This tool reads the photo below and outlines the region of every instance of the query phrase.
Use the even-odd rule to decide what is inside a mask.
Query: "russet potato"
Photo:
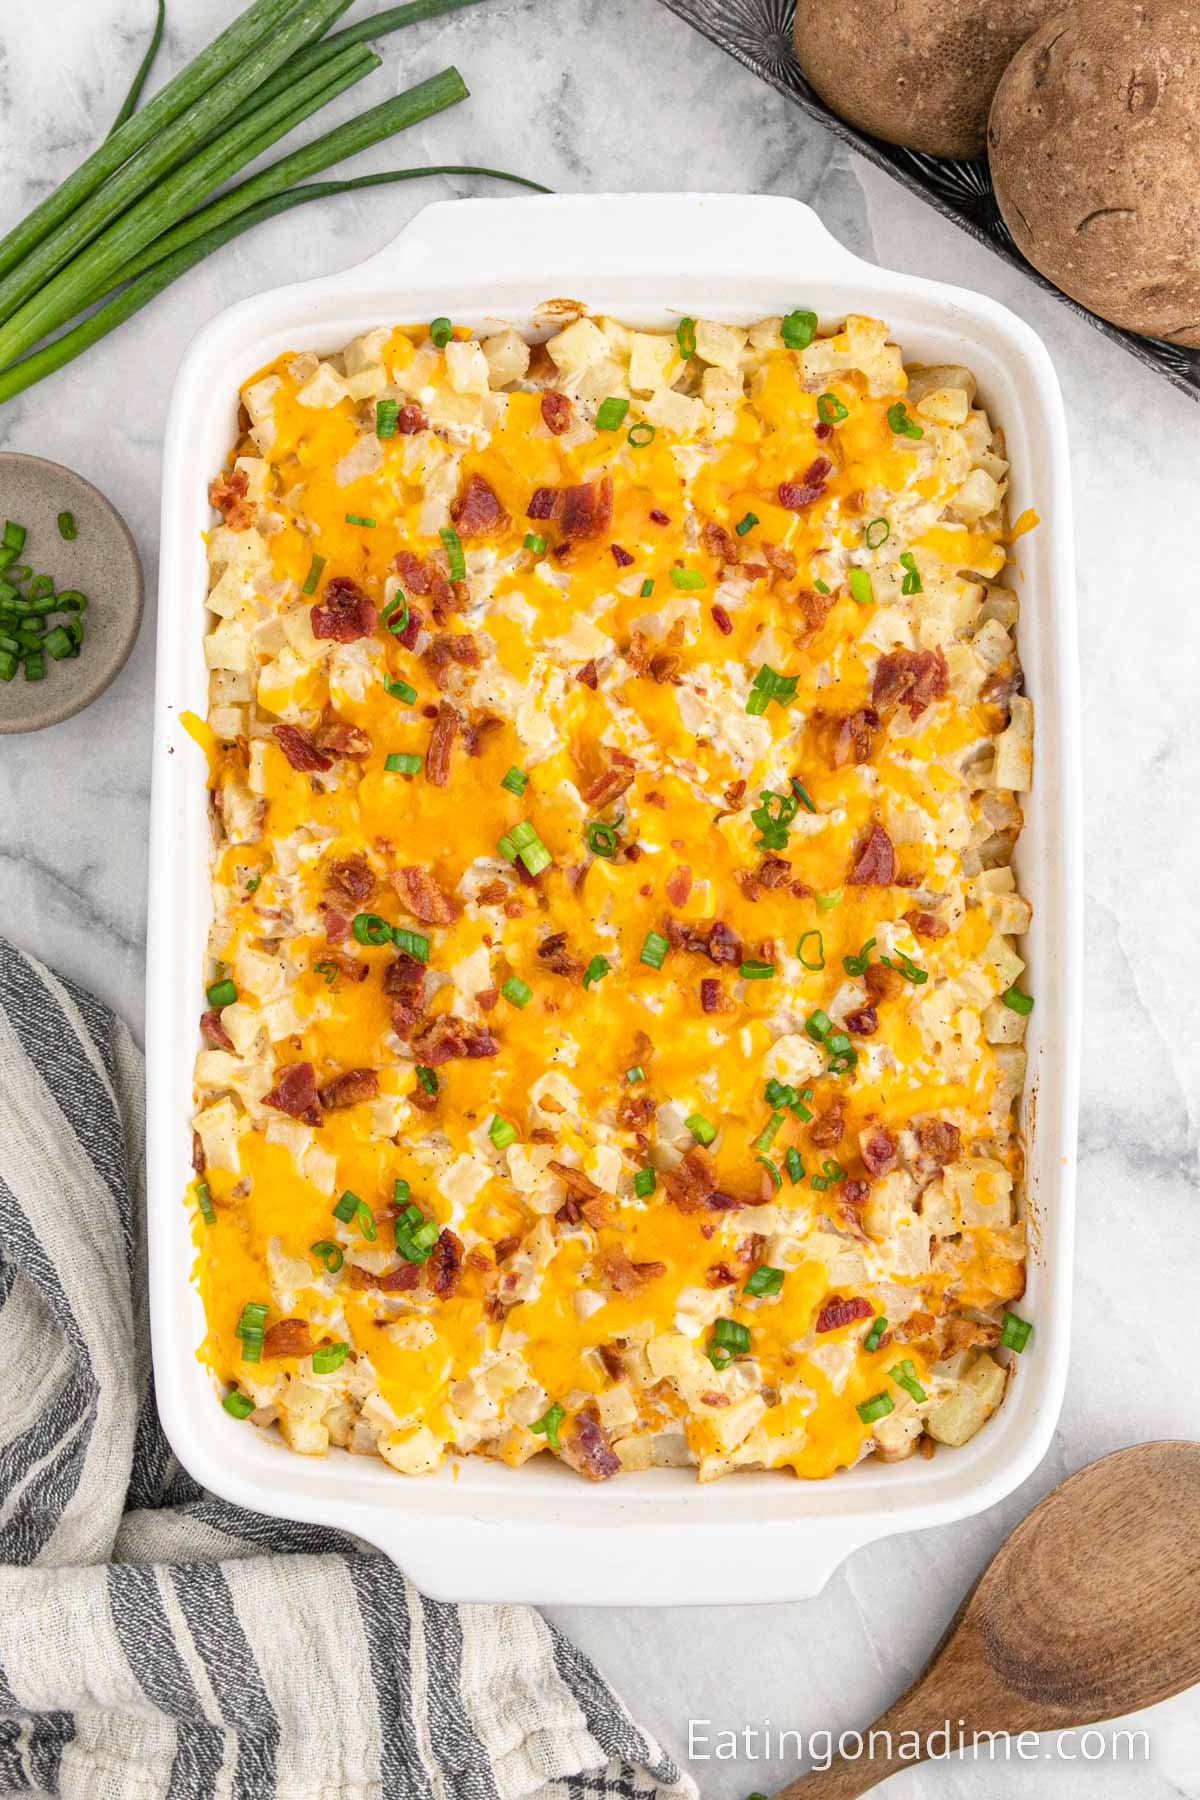
[[[1019,249],[1038,270],[1071,297],[1120,327],[1182,345],[1200,346],[1200,9],[1193,0],[1082,0],[1042,26],[1016,54],[998,86],[989,119],[988,150],[997,201]]]
[[[839,117],[878,138],[928,154],[972,159],[984,151],[989,104],[1006,64],[1031,33],[1062,4],[1062,0],[883,0],[797,0],[793,38],[801,70],[820,97]]]

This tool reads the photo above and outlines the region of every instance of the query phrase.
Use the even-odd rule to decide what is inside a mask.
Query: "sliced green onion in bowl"
[[[785,316],[781,322],[780,335],[785,347],[798,351],[807,348],[811,343],[817,332],[819,320],[816,313],[809,310],[797,309]]]
[[[429,328],[430,338],[438,349],[444,348],[451,340],[453,336],[453,326],[451,320],[445,316],[439,316],[432,321]]]
[[[616,431],[623,423],[630,406],[629,400],[618,396],[609,396],[600,403],[595,416],[595,426],[598,431]]]

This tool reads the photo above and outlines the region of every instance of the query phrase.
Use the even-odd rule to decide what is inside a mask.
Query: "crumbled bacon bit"
[[[318,750],[336,757],[359,757],[369,754],[373,741],[364,729],[340,718],[331,709],[326,708],[313,735],[313,740]]]
[[[351,921],[343,914],[335,910],[324,901],[319,904],[319,910],[323,913],[325,934],[327,943],[333,945],[341,943],[349,936],[351,929]]]
[[[621,546],[615,543],[610,546],[612,556],[619,567],[630,567],[634,562],[634,557]]]
[[[564,1459],[588,1480],[599,1482],[610,1478],[620,1470],[621,1465],[598,1418],[589,1407],[585,1407],[571,1421],[560,1438]]]
[[[287,1356],[302,1357],[310,1354],[315,1347],[308,1321],[298,1318],[290,1317],[275,1322],[265,1329],[262,1346],[262,1356],[268,1360]]]
[[[191,1163],[194,1173],[200,1176],[205,1175],[207,1164],[203,1142],[198,1131],[192,1130],[192,1152]]]
[[[649,517],[651,521],[661,526],[665,526],[670,524],[670,517],[665,512],[658,508],[652,508],[649,513]]]
[[[273,732],[290,766],[299,772],[322,772],[332,768],[332,758],[320,750],[309,733],[290,724],[282,723],[273,726]]]
[[[348,643],[369,635],[374,631],[377,623],[377,611],[372,601],[354,581],[346,577],[335,577],[326,583],[320,602],[313,605],[310,612],[311,627],[315,638]]]
[[[872,687],[872,701],[877,708],[901,704],[905,705],[914,721],[935,700],[944,696],[948,689],[949,671],[944,654],[940,647],[934,651],[901,649],[881,656],[875,670]]]
[[[464,487],[451,506],[451,516],[462,537],[495,536],[507,530],[511,521],[490,484],[476,472],[468,476]]]
[[[785,580],[793,580],[797,571],[797,562],[793,552],[763,540],[759,545],[759,553],[773,570]]]
[[[460,1278],[464,1254],[464,1245],[450,1228],[443,1228],[434,1245],[427,1262],[429,1285],[432,1292],[440,1298],[448,1298],[455,1292]]]
[[[827,479],[833,468],[832,462],[826,456],[817,456],[798,481],[780,483],[778,490],[779,502],[785,509],[798,512],[821,497],[825,490]]]
[[[674,907],[682,907],[686,902],[690,894],[692,885],[692,871],[689,865],[679,864],[674,867],[665,882],[665,893],[667,898]]]
[[[489,1031],[471,1026],[451,1014],[442,1014],[421,1027],[412,1040],[413,1060],[434,1068],[448,1061],[461,1058],[475,1059],[497,1055],[501,1045]]]
[[[434,785],[445,786],[448,780],[451,755],[454,743],[462,722],[460,714],[447,702],[443,701],[438,708],[436,719],[432,729],[425,760],[425,770],[428,780]]]
[[[576,680],[594,691],[598,685],[598,674],[595,660],[590,660],[577,672]]]
[[[716,978],[706,977],[700,981],[700,999],[702,1011],[708,1014],[733,1010],[733,1003],[727,999],[722,983]]]
[[[666,1274],[666,1264],[660,1261],[633,1262],[621,1245],[614,1245],[598,1253],[596,1260],[597,1271],[603,1283],[617,1292],[626,1294],[638,1291],[645,1284]]]
[[[349,980],[358,983],[366,979],[369,972],[368,964],[357,958],[335,950],[324,950],[318,960],[319,967],[323,972],[330,965]]]
[[[739,559],[739,548],[736,540],[727,529],[714,521],[705,522],[701,532],[701,542],[705,551],[721,564],[736,563]]]
[[[347,1108],[364,1100],[374,1098],[378,1091],[378,1076],[374,1070],[357,1068],[342,1072],[319,1088],[320,1103],[328,1110],[337,1110]]]
[[[740,1271],[734,1268],[729,1262],[722,1260],[709,1266],[705,1273],[705,1282],[708,1287],[714,1289],[735,1284],[740,1278]]]
[[[605,475],[597,481],[569,487],[562,491],[561,512],[558,523],[565,539],[577,539],[597,536],[606,531],[611,523],[613,510],[613,487],[611,475]]]
[[[408,402],[400,407],[397,417],[397,431],[403,435],[411,435],[429,428],[429,420],[421,408],[414,402]]]
[[[877,1179],[889,1171],[895,1163],[897,1155],[897,1142],[892,1133],[883,1127],[875,1126],[861,1132],[859,1138],[860,1152],[864,1166],[871,1177]]]
[[[834,596],[820,593],[813,589],[801,589],[796,592],[794,598],[804,614],[807,629],[811,634],[819,631],[826,619],[834,603]]]
[[[578,1200],[589,1200],[601,1196],[601,1190],[582,1169],[552,1159],[547,1165],[548,1170],[561,1181],[571,1196]]]
[[[405,908],[423,923],[437,925],[451,924],[459,915],[460,904],[456,897],[445,892],[423,865],[406,865],[391,873],[392,884]]]
[[[541,396],[540,409],[543,422],[550,433],[556,436],[563,435],[570,427],[572,415],[572,404],[569,397],[553,389],[546,389]]]
[[[724,635],[730,635],[733,630],[733,622],[726,608],[718,603],[711,607],[711,616],[716,627]]]
[[[874,1003],[894,998],[904,989],[904,979],[898,971],[885,964],[880,962],[869,964],[864,974],[864,983]]]
[[[853,864],[847,879],[850,885],[891,885],[895,881],[897,870],[896,854],[890,838],[880,825],[875,824],[858,846]]]
[[[275,1084],[263,1097],[263,1104],[314,1125],[322,1123],[322,1112],[318,1096],[313,1066],[309,1061],[279,1067]]]
[[[477,640],[469,633],[454,633],[440,632],[435,635],[422,653],[422,660],[429,669],[439,689],[446,688],[448,670],[454,666],[478,669],[482,663]]]
[[[581,798],[587,805],[603,808],[622,795],[632,785],[635,778],[635,768],[625,765],[618,766],[615,762],[581,790]]]
[[[359,1290],[370,1290],[388,1293],[412,1291],[419,1285],[422,1265],[405,1261],[381,1274],[376,1274],[357,1265],[350,1265],[350,1279],[352,1288]]]
[[[846,1016],[845,1022],[847,1030],[855,1035],[866,1036],[874,1035],[878,1028],[878,1016],[875,1006],[869,1002]]]
[[[947,935],[949,931],[948,923],[937,915],[929,912],[917,909],[910,909],[902,915],[916,936],[928,939],[938,939]]]
[[[961,1131],[952,1122],[937,1118],[925,1118],[916,1125],[916,1135],[921,1151],[941,1167],[957,1158],[961,1150]]]
[[[809,1125],[809,1136],[814,1144],[821,1147],[830,1147],[839,1143],[844,1133],[844,1115],[846,1103],[844,1099],[839,1097],[824,1111],[817,1114]]]
[[[819,1312],[815,1324],[815,1332],[824,1333],[838,1329],[852,1322],[874,1316],[874,1307],[864,1296],[837,1297],[826,1303]]]
[[[535,489],[526,511],[526,517],[532,520],[548,520],[554,517],[559,504],[560,490],[547,487]]]
[[[826,421],[820,420],[814,426],[814,435],[818,441],[827,442],[833,435],[833,425]]]
[[[586,970],[583,961],[568,951],[566,933],[553,933],[539,944],[537,954],[550,970],[570,980],[578,981]]]
[[[256,504],[247,499],[248,475],[246,470],[236,468],[213,479],[209,484],[208,495],[210,505],[221,514],[226,526],[235,531],[247,530],[254,522],[257,511]]]
[[[610,1379],[614,1381],[620,1381],[625,1375],[625,1364],[621,1353],[614,1345],[599,1345],[597,1349],[597,1353]]]
[[[874,734],[880,727],[879,714],[872,708],[861,708],[839,721],[835,732],[832,756],[833,767],[840,768],[850,763],[863,764],[870,761],[874,742]]]
[[[375,889],[375,877],[362,853],[356,853],[349,857],[336,860],[329,865],[325,898],[330,904],[347,912],[358,910],[371,896]]]
[[[205,1043],[211,1048],[229,1051],[233,1050],[233,1043],[221,1021],[221,1008],[211,1007],[203,1012],[200,1019],[200,1032]]]
[[[625,1092],[618,1103],[617,1112],[618,1122],[624,1129],[635,1132],[642,1132],[654,1119],[656,1112],[656,1105],[650,1094]]]

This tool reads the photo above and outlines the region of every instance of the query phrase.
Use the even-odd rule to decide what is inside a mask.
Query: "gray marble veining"
[[[384,68],[334,109],[341,118],[454,60],[473,89],[469,103],[362,157],[355,171],[446,159],[511,167],[561,190],[714,189],[787,193],[809,201],[844,242],[879,263],[979,287],[1026,315],[1049,343],[1067,395],[1075,482],[1083,670],[1087,849],[1087,970],[1076,1323],[1071,1388],[1052,1454],[1018,1493],[983,1518],[861,1550],[812,1603],[757,1609],[559,1612],[558,1617],[669,1743],[686,1753],[689,1717],[720,1728],[850,1729],[868,1721],[910,1678],[1005,1529],[1063,1474],[1109,1449],[1150,1436],[1197,1436],[1200,1056],[1193,897],[1200,891],[1200,836],[1194,827],[1200,758],[1200,596],[1195,548],[1200,410],[763,87],[652,0],[486,0],[486,4],[386,41]],[[193,272],[84,361],[0,410],[0,446],[66,461],[105,490],[127,517],[142,549],[150,601],[140,641],[120,680],[83,716],[28,740],[0,740],[0,924],[17,941],[95,989],[140,1027],[158,491],[163,420],[174,369],[191,332],[230,301],[297,274],[349,265],[383,244],[428,200],[489,189],[476,181],[441,179],[324,202],[245,237]],[[0,22],[0,221],[16,217],[107,130],[150,26],[151,0],[6,0]],[[887,1790],[897,1798],[1068,1800],[1200,1794],[1200,1705],[1193,1693],[1142,1716],[1154,1740],[1149,1764],[1034,1759],[993,1770],[985,1760],[907,1771]],[[159,72],[178,65],[233,15],[233,0],[174,0]],[[722,1800],[768,1790],[795,1765],[743,1759],[692,1763],[703,1794]]]

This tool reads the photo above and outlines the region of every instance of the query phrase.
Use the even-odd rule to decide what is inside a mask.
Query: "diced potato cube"
[[[488,393],[490,372],[488,361],[479,343],[473,340],[460,341],[452,340],[445,345],[445,355],[447,372],[451,387],[459,394],[482,395]]]
[[[940,390],[960,389],[966,392],[969,403],[974,401],[976,393],[976,380],[971,370],[959,365],[912,366],[907,370],[909,403],[916,407],[927,394]]]
[[[1011,1226],[1013,1215],[1012,1178],[1002,1164],[990,1158],[967,1158],[946,1166],[941,1179],[946,1193],[957,1212],[962,1228],[985,1226],[993,1230]]]
[[[653,393],[644,405],[644,415],[649,422],[683,436],[697,434],[703,430],[708,418],[707,408],[700,399],[691,399],[668,388],[662,388]]]
[[[1029,790],[1032,782],[1033,762],[1033,702],[1022,695],[1014,695],[1011,700],[1009,726],[995,739],[995,758],[992,774],[992,786],[1017,792]]]
[[[566,376],[576,374],[596,363],[607,360],[609,356],[609,344],[604,334],[591,319],[580,318],[547,342],[546,348],[559,371]]]
[[[502,388],[524,376],[529,366],[530,356],[529,346],[517,331],[509,329],[495,334],[483,341],[482,349],[488,365],[490,386],[495,389]]]
[[[741,356],[747,341],[747,332],[710,321],[700,320],[695,326],[696,355],[704,362],[735,373],[740,371]]]
[[[224,625],[209,633],[204,640],[204,649],[206,664],[211,669],[226,669],[244,673],[250,671],[253,666],[253,657],[249,636],[239,625]]]
[[[997,484],[990,475],[980,468],[975,468],[969,475],[955,494],[951,503],[957,517],[968,523],[974,522],[998,509],[1001,497]]]
[[[675,340],[668,335],[633,332],[631,338],[628,378],[629,386],[635,393],[652,393],[661,388],[669,387],[677,374],[681,365]]]
[[[379,397],[387,386],[387,373],[381,365],[375,365],[346,378],[346,390],[352,400],[356,402]]]
[[[986,1353],[981,1353],[952,1391],[934,1404],[926,1418],[926,1429],[937,1441],[953,1446],[961,1446],[975,1434],[997,1408],[1003,1396],[1007,1378],[1006,1371]]]
[[[392,333],[388,326],[374,328],[355,339],[346,347],[344,360],[347,376],[352,377],[374,367],[381,367],[384,359],[384,350]]]
[[[392,1467],[405,1474],[420,1474],[433,1472],[444,1459],[445,1443],[426,1427],[422,1425],[412,1431],[393,1438],[381,1435],[378,1444],[380,1454]]]
[[[985,1035],[991,1045],[1021,1044],[1024,1040],[1029,1016],[1014,1011],[999,998],[989,1002],[982,1015]]]
[[[296,400],[299,405],[312,409],[328,408],[338,404],[347,394],[346,384],[342,377],[330,363],[320,362],[315,373],[296,394]]]
[[[935,388],[926,393],[915,404],[915,411],[923,418],[935,423],[950,426],[958,426],[965,422],[969,408],[969,399],[965,391],[959,388]]]

